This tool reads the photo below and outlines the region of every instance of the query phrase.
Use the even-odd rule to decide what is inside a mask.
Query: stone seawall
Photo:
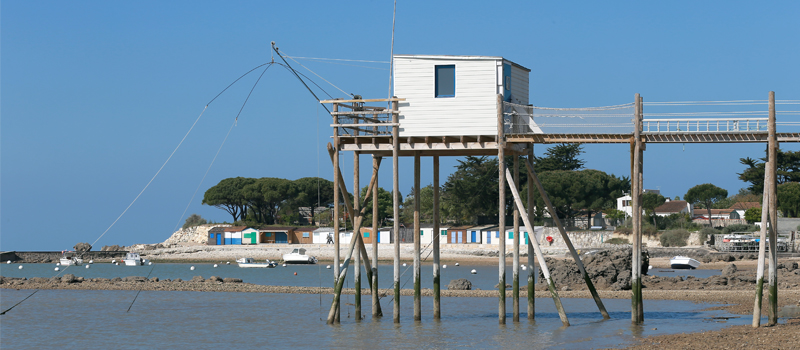
[[[9,260],[13,262],[26,263],[57,263],[62,256],[62,251],[48,251],[25,252],[11,251],[13,252],[5,252],[1,261],[5,262]],[[93,260],[107,260],[124,258],[127,251],[91,251],[83,254],[82,257],[84,261]]]

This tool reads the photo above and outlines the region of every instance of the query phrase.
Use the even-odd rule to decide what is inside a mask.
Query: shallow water
[[[88,348],[139,349],[165,348],[176,349],[239,348],[455,348],[463,347],[486,348],[572,348],[576,349],[623,346],[642,336],[711,330],[734,324],[745,324],[748,320],[736,317],[723,324],[709,318],[716,316],[732,316],[722,311],[699,311],[707,306],[684,301],[647,300],[645,310],[645,324],[641,326],[630,325],[630,300],[603,300],[613,319],[604,322],[591,299],[563,299],[572,327],[562,327],[551,299],[536,299],[536,321],[530,323],[523,312],[520,323],[513,323],[509,312],[506,326],[497,324],[497,298],[442,298],[442,320],[434,321],[431,314],[432,298],[422,297],[423,315],[421,323],[412,321],[413,297],[401,297],[401,324],[393,324],[391,296],[382,299],[385,317],[373,320],[370,315],[370,297],[363,297],[366,320],[358,322],[353,319],[352,296],[343,296],[341,325],[328,326],[324,321],[332,298],[328,295],[188,292],[142,292],[132,305],[136,291],[98,291],[43,290],[1,317],[0,343],[4,349],[35,348],[81,349]],[[0,289],[0,305],[4,310],[29,295],[32,291]],[[522,312],[527,308],[524,297],[520,300]]]
[[[213,263],[187,264],[162,263],[149,266],[119,266],[108,263],[94,264],[88,269],[83,266],[60,267],[60,272],[54,271],[55,264],[23,264],[23,270],[18,269],[19,264],[0,264],[0,275],[8,277],[50,277],[60,274],[69,273],[79,277],[90,278],[108,278],[134,276],[148,276],[163,279],[177,279],[190,280],[193,276],[212,277],[210,276],[240,278],[245,282],[262,285],[278,285],[316,287],[333,287],[333,269],[326,269],[327,264],[307,265],[290,265],[273,268],[240,268],[233,262],[229,265],[220,265],[215,269]],[[471,281],[474,289],[494,289],[499,280],[498,266],[476,265],[467,265],[455,266],[448,263],[447,268],[442,268],[440,273],[443,289],[452,279],[465,278]],[[379,265],[379,288],[393,288],[393,264]],[[400,281],[404,288],[413,288],[413,275],[412,264],[399,268],[402,275]],[[433,288],[432,265],[422,265],[421,270],[422,288]],[[528,272],[520,270],[520,285],[526,285]],[[351,264],[346,287],[353,287],[353,270]],[[512,275],[511,266],[506,266],[506,283],[511,283]],[[362,266],[362,285],[367,289],[366,273]],[[471,274],[472,269],[476,270],[477,274]],[[195,266],[194,272],[189,268]]]

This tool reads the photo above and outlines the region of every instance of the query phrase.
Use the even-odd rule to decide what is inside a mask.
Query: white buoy
[[[112,264],[116,263],[116,260],[114,259],[113,258],[111,262]]]
[[[55,264],[57,265],[55,266],[61,266],[60,262]]]
[[[230,265],[230,264],[229,260],[227,263],[226,261],[226,265]]]
[[[113,263],[117,266],[120,264],[117,262]]]
[[[443,269],[448,267],[447,266],[446,264],[444,265],[442,265],[442,267]]]
[[[90,265],[85,265],[85,268],[88,269],[90,268]]]
[[[153,263],[152,262],[148,262],[148,265],[152,265]]]
[[[527,265],[523,265],[521,266],[522,270],[527,270]]]
[[[474,269],[472,269],[471,272],[471,274],[477,274],[477,271]]]
[[[455,263],[455,266],[460,266],[460,264],[459,263]]]
[[[403,263],[403,267],[406,267],[408,265],[405,263]]]
[[[23,267],[24,266],[20,265],[19,264],[18,269],[23,269]]]
[[[192,270],[195,270],[195,266],[191,266],[190,269],[190,270],[194,271]]]
[[[59,267],[55,267],[54,270],[56,271],[60,271],[60,268]]]
[[[653,269],[653,266],[651,265],[649,265],[648,270],[651,269]]]
[[[214,264],[213,267],[216,268],[219,266],[216,264]]]
[[[93,264],[93,260],[91,260],[90,259],[89,264]]]
[[[331,269],[331,266],[330,265],[326,265],[326,269]]]
[[[9,260],[8,259],[7,264],[11,264],[11,260]]]
[[[284,264],[282,264],[282,267],[286,267],[287,266],[284,262]]]

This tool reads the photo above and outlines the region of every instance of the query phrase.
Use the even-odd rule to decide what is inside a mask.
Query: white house
[[[528,105],[529,85],[529,69],[501,57],[487,56],[442,56],[420,55],[394,55],[394,94],[406,100],[399,103],[400,137],[423,136],[464,136],[497,135],[497,95],[503,95],[504,101],[520,105]]]
[[[312,243],[317,244],[326,244],[327,242],[328,236],[333,237],[334,229],[331,227],[321,227],[313,231],[312,238]]]
[[[665,203],[658,207],[654,209],[655,215],[662,217],[668,216],[676,213],[685,214],[689,214],[693,213],[693,208],[692,204],[682,200],[671,200],[667,199]]]
[[[628,218],[632,216],[632,196],[628,193],[623,196],[618,198],[617,199],[617,204],[616,209],[624,212]],[[653,190],[645,189],[642,193],[653,193],[660,194],[660,190]]]

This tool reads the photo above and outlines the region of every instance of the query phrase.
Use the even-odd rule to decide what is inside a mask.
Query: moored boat
[[[142,259],[138,253],[132,252],[128,252],[123,260],[126,266],[141,266],[145,265],[150,262],[148,261],[150,260],[144,259]]]
[[[268,259],[264,262],[256,262],[256,260],[252,258],[240,258],[236,260],[239,267],[246,268],[273,268],[277,266],[277,262],[273,262]]]
[[[68,252],[64,251],[62,252],[62,256],[60,259],[60,265],[65,266],[79,266],[83,264],[83,262],[82,258],[78,257],[74,252]]]
[[[317,262],[316,257],[307,255],[305,248],[294,248],[291,253],[284,254],[283,257],[284,262],[288,264],[316,264]]]
[[[670,260],[670,264],[672,269],[695,269],[700,266],[700,262],[694,259],[684,256],[675,256]]]

